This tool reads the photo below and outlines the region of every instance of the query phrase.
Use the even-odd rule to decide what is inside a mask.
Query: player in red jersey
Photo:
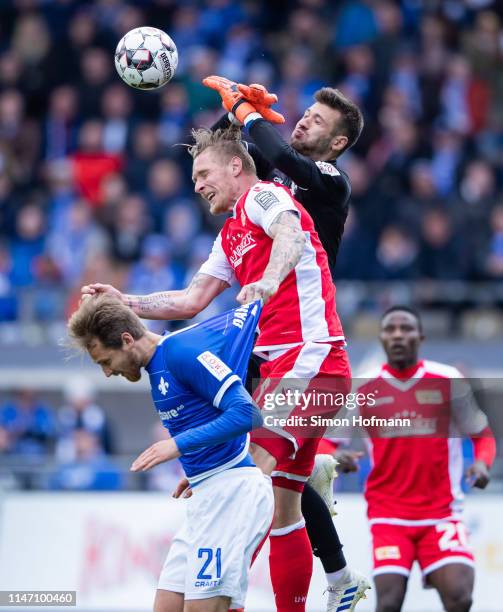
[[[339,378],[347,389],[351,377],[342,328],[335,309],[335,288],[332,282],[326,254],[315,231],[312,219],[286,188],[276,184],[258,181],[253,160],[231,132],[214,132],[202,130],[195,134],[193,177],[196,191],[208,202],[211,214],[232,213],[216,240],[211,254],[187,289],[140,296],[123,295],[111,286],[97,284],[84,287],[82,292],[91,294],[101,291],[113,292],[144,318],[171,319],[190,318],[202,310],[236,278],[242,287],[237,299],[243,304],[262,297],[265,303],[260,322],[260,333],[255,349],[268,356],[260,375],[271,378],[296,377],[309,382],[321,376]],[[275,471],[276,509],[271,548],[273,578],[278,584],[287,581],[295,586],[294,596],[288,599],[275,589],[277,609],[281,612],[304,611],[312,569],[312,554],[300,508],[301,491],[312,470],[318,439],[301,438],[298,431],[282,431],[277,435],[271,432],[256,440],[255,461],[268,473]],[[348,596],[352,608],[369,585],[362,578]],[[288,460],[296,452],[295,461]],[[281,564],[273,561],[281,557]]]
[[[394,306],[382,317],[380,337],[388,361],[358,389],[368,397],[364,405],[358,408],[363,418],[410,419],[411,427],[392,426],[368,427],[370,452],[372,465],[365,491],[373,541],[374,575],[378,601],[377,612],[398,612],[402,607],[411,568],[415,560],[419,562],[426,585],[437,589],[446,612],[465,612],[470,609],[474,578],[474,563],[461,513],[463,496],[461,488],[463,473],[462,436],[470,436],[473,443],[475,460],[465,473],[472,485],[484,489],[489,481],[489,471],[496,454],[495,441],[485,415],[477,406],[467,383],[456,368],[436,362],[419,359],[418,354],[423,335],[419,315],[408,307]]]
[[[288,187],[296,199],[306,210],[312,218],[321,243],[327,254],[330,268],[333,271],[349,207],[350,185],[349,178],[338,165],[338,158],[356,143],[363,128],[363,116],[357,105],[335,88],[324,87],[315,92],[313,102],[304,112],[292,132],[288,144],[272,124],[284,123],[284,118],[270,107],[278,98],[258,84],[248,86],[236,83],[219,76],[209,76],[202,83],[217,91],[222,99],[222,104],[228,112],[211,129],[223,128],[240,123],[249,140],[244,143],[256,165],[258,177],[262,180],[273,181]],[[336,611],[345,595],[351,573],[347,565],[342,546],[330,512],[323,501],[332,494],[328,481],[334,472],[334,463],[327,457],[317,462],[316,473],[323,472],[323,479],[316,478],[306,483],[302,495],[302,510],[314,555],[321,560],[327,580],[327,612]],[[260,357],[253,355],[249,365],[247,387],[251,391],[251,381],[258,378]],[[283,580],[274,589],[284,591],[284,597],[289,597],[288,591],[293,589],[294,581]],[[319,487],[312,486],[315,481]]]

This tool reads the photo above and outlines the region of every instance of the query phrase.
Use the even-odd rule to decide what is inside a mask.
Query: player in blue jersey
[[[103,293],[83,300],[68,322],[68,334],[78,346],[86,350],[107,376],[121,375],[133,382],[140,380],[142,367],[148,372],[154,403],[164,426],[170,431],[171,438],[156,443],[143,452],[132,464],[132,471],[144,471],[162,462],[179,457],[193,492],[188,502],[186,522],[174,539],[160,577],[153,612],[221,612],[244,606],[248,580],[248,571],[253,556],[268,533],[272,521],[274,505],[271,480],[255,466],[248,451],[250,430],[263,424],[260,412],[243,386],[247,366],[261,309],[261,302],[253,302],[177,332],[161,336],[147,330],[137,316],[117,298]]]

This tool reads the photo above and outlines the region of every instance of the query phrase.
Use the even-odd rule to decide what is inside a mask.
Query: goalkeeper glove
[[[240,87],[247,88],[247,86],[238,84],[223,77],[215,76],[211,76],[203,79],[202,83],[218,92],[222,99],[222,104],[225,109],[233,114],[240,123],[245,123],[245,119],[252,113],[258,112],[265,119],[273,123],[284,123],[285,120],[283,116],[269,108],[271,104],[277,101],[275,94],[271,94],[261,85],[253,85],[249,87],[251,97],[258,100],[259,104],[255,105],[253,100],[247,100],[243,94],[239,89]]]
[[[239,91],[237,87],[237,83],[231,81],[225,78],[217,76],[211,76],[203,79],[202,84],[218,92],[222,100],[222,104],[225,109],[230,112],[243,124],[245,120],[251,113],[257,113],[256,107],[244,100],[243,96]]]
[[[272,123],[281,124],[285,123],[284,116],[269,107],[278,100],[276,95],[268,92],[264,86],[259,84],[250,84],[249,86],[238,83],[237,87],[247,101],[253,104],[258,112],[262,115],[263,118]]]

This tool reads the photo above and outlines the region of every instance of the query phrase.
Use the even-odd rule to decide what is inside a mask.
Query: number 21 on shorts
[[[459,522],[450,522],[446,523],[443,523],[436,525],[436,532],[442,534],[438,542],[439,549],[443,551],[462,548],[464,549],[468,548],[468,541],[465,524]]]
[[[221,548],[216,548],[214,553],[212,548],[199,548],[198,553],[198,558],[203,559],[203,564],[197,576],[197,580],[206,580],[221,579]],[[212,573],[208,573],[208,568],[213,561],[213,557],[215,557],[216,574],[215,578]]]

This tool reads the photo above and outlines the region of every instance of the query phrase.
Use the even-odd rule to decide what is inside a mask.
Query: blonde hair
[[[226,161],[230,161],[234,157],[241,159],[244,173],[249,174],[256,173],[256,166],[251,156],[246,149],[241,139],[241,130],[231,125],[228,129],[218,129],[214,131],[207,128],[193,129],[191,133],[195,143],[187,149],[194,159],[204,151],[209,148],[214,149],[219,156]]]

